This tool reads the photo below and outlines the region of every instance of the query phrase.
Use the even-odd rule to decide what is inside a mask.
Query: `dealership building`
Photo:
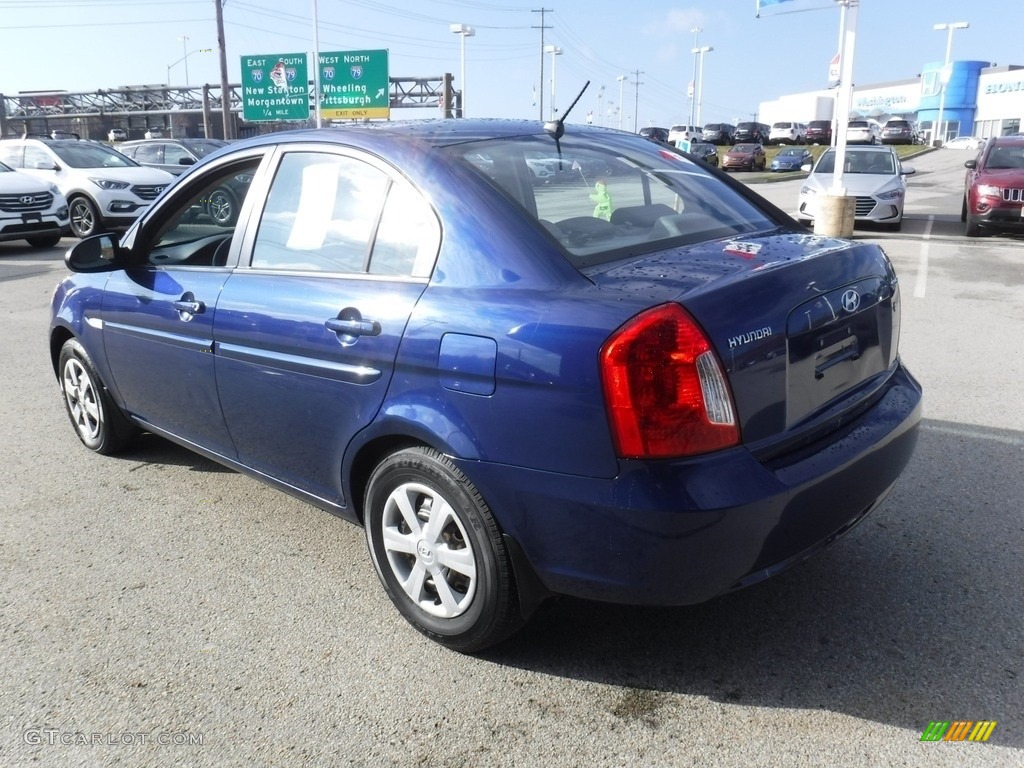
[[[1024,116],[1024,67],[1015,65],[1001,66],[979,61],[954,61],[946,65],[942,62],[926,64],[921,75],[912,79],[864,87],[854,86],[850,116],[867,117],[883,123],[892,116],[915,121],[929,142],[944,134],[946,140],[961,135],[972,135],[984,138],[1021,132],[1021,123]],[[761,103],[759,113],[761,122],[794,121],[805,122],[833,118],[837,89],[783,96],[774,101]],[[940,110],[945,131],[937,130]]]

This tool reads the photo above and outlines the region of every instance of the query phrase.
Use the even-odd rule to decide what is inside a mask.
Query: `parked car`
[[[639,135],[649,140],[667,143],[669,142],[669,132],[667,129],[659,127],[648,126],[640,129]]]
[[[985,145],[986,139],[972,136],[960,136],[946,141],[941,147],[945,149],[955,149],[976,151]]]
[[[764,170],[766,165],[766,155],[763,147],[759,144],[746,143],[740,144],[738,143],[730,148],[722,159],[721,166],[723,170],[746,170],[750,171],[759,170]]]
[[[806,143],[806,126],[800,122],[781,121],[773,124],[770,130],[769,139],[769,144],[788,144],[793,145]]]
[[[767,144],[770,137],[770,127],[766,124],[755,122],[739,122],[733,134],[733,138],[736,143],[746,143]]]
[[[772,160],[770,167],[770,171],[774,172],[789,171],[800,171],[805,164],[813,164],[813,155],[810,150],[803,147],[788,147],[780,150]]]
[[[701,138],[702,141],[721,146],[734,144],[734,126],[727,123],[708,123],[703,128]]]
[[[157,126],[152,127],[148,128],[144,134],[144,139],[154,139],[163,137],[163,129]]]
[[[901,144],[910,145],[918,143],[919,132],[916,124],[905,119],[893,118],[887,121],[881,130],[881,143],[886,144]]]
[[[173,180],[173,176],[161,170],[143,167],[101,142],[74,139],[56,140],[41,138],[14,138],[0,140],[0,161],[57,186],[68,201],[71,233],[81,239],[104,229],[126,229],[138,216]]]
[[[1024,136],[1005,136],[989,138],[978,158],[966,161],[965,189],[961,214],[961,219],[965,224],[965,236],[973,237],[996,232],[1024,232]]]
[[[853,119],[848,122],[846,138],[848,144],[863,144],[872,145],[880,143],[881,130],[877,122],[869,119]]]
[[[831,145],[833,138],[832,120],[813,120],[808,122],[805,131],[805,143],[810,144]]]
[[[852,528],[886,496],[911,457],[921,414],[921,390],[899,358],[900,286],[884,250],[872,243],[807,237],[789,216],[690,157],[628,133],[589,126],[468,119],[400,122],[274,133],[239,142],[191,167],[123,236],[105,233],[76,244],[65,257],[71,272],[53,293],[48,347],[71,425],[84,446],[103,455],[127,449],[140,429],[162,436],[364,526],[371,562],[396,609],[424,635],[459,651],[476,652],[509,636],[549,594],[649,605],[689,605],[760,581],[806,559]],[[529,154],[540,150],[615,166],[608,180],[538,187],[523,183]],[[242,173],[253,177],[234,227],[197,222],[193,213],[209,193]]]
[[[203,157],[227,145],[226,141],[214,139],[185,138],[183,139],[156,139],[129,141],[125,142],[118,147],[119,151],[144,166],[157,168],[178,176]]]
[[[69,215],[67,201],[56,185],[17,171],[0,161],[0,241],[25,240],[34,248],[47,248],[56,245],[69,228]]]
[[[899,157],[893,148],[887,146],[850,148],[846,149],[843,182],[847,195],[855,197],[855,222],[869,222],[881,224],[893,231],[899,231],[902,226],[906,187],[906,177],[916,172],[912,167],[902,165]],[[810,225],[817,216],[822,197],[832,188],[837,150],[830,148],[823,153],[800,189],[797,218],[802,224]]]
[[[702,136],[702,129],[696,126],[680,125],[674,125],[669,129],[668,140],[669,143],[675,145],[680,141],[689,141],[691,142],[700,141]]]
[[[691,142],[688,152],[703,161],[713,166],[719,166],[719,156],[717,147],[712,144],[704,142]]]
[[[108,142],[121,142],[128,139],[128,134],[123,128],[113,128],[108,131]]]

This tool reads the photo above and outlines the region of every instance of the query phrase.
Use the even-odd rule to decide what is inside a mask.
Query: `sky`
[[[826,87],[830,60],[838,50],[840,14],[836,0],[784,0],[755,12],[757,0],[707,0],[634,2],[619,0],[550,0],[526,3],[510,0],[223,0],[228,81],[240,83],[242,56],[314,51],[314,8],[321,52],[388,49],[391,77],[437,77],[450,72],[464,92],[466,117],[549,118],[552,104],[562,112],[590,81],[590,85],[567,119],[626,129],[687,123],[691,112],[688,86],[695,78],[694,47],[712,47],[703,57],[700,123],[754,120],[761,102]],[[0,94],[45,90],[90,91],[142,84],[220,84],[214,0],[0,0],[0,47],[8,64],[0,70]],[[949,33],[932,29],[936,23],[969,22],[952,35],[952,59],[1024,65],[1019,23],[1022,0],[860,0],[855,29],[854,85],[871,86],[915,78],[927,63],[944,61]],[[392,110],[392,119],[438,117],[436,108]],[[465,39],[449,30],[452,23],[474,27],[475,34]],[[542,45],[558,47],[561,55],[541,54]],[[460,86],[464,41],[466,78]]]

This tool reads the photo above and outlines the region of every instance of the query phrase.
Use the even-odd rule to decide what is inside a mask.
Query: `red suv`
[[[1001,231],[1024,232],[1024,137],[1020,136],[991,137],[983,147],[977,158],[963,163],[967,169],[961,219],[965,224],[965,236],[976,237],[986,231]]]
[[[831,145],[832,141],[832,120],[813,120],[808,123],[805,133],[805,139],[807,144],[812,144]]]

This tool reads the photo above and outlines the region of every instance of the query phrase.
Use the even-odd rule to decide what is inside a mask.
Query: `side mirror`
[[[69,248],[65,255],[65,264],[72,272],[90,273],[110,271],[120,268],[121,264],[121,253],[116,236],[112,234],[106,233],[89,237]]]
[[[912,175],[916,173],[916,169],[911,166],[901,166],[901,171],[900,171],[903,176],[907,176]]]
[[[977,165],[977,159],[972,159],[964,162],[964,167],[971,170],[976,169]]]
[[[183,157],[178,160],[178,165],[189,166],[196,163],[195,159],[188,157]]]
[[[812,171],[812,164],[808,163],[801,166],[801,171],[808,172]]]

